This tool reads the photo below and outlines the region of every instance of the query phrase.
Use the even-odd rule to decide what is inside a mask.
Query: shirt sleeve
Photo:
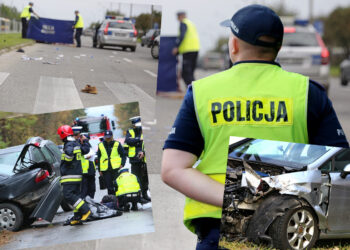
[[[310,144],[333,146],[348,148],[349,146],[348,142],[341,126],[331,102],[322,86],[316,82],[310,79],[308,98],[308,104],[307,123],[309,139]]]
[[[180,34],[176,41],[176,46],[179,47],[183,40],[186,32],[187,30],[187,25],[185,23],[181,22],[180,25]]]
[[[78,21],[79,19],[79,16],[76,16],[75,19],[74,24],[75,26]]]
[[[163,149],[175,149],[185,151],[193,154],[199,157],[204,149],[204,140],[199,127],[195,111],[194,104],[193,94],[192,90],[192,86],[189,86],[180,109],[170,133],[164,145]]]
[[[118,152],[122,160],[121,162],[121,166],[125,166],[126,158],[125,152],[121,144],[122,143],[119,143],[118,148]]]
[[[132,138],[129,132],[129,129],[126,134],[125,143],[129,145],[130,146],[138,146],[138,145],[141,141],[142,140],[138,137]]]
[[[29,8],[29,12],[32,13],[33,13],[33,9],[31,8]]]

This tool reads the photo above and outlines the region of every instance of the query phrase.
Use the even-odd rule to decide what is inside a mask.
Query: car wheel
[[[157,43],[153,43],[151,49],[151,54],[154,59],[158,59],[159,57],[159,44]]]
[[[126,51],[127,48],[126,47],[122,47],[122,50],[125,51]]]
[[[343,86],[347,86],[348,85],[348,81],[346,79],[342,78],[341,81],[341,85]]]
[[[279,249],[311,249],[314,244],[318,238],[319,234],[318,223],[313,211],[309,206],[303,206],[292,209],[287,210],[284,215],[277,217],[271,226],[269,232],[273,242],[273,246]]]
[[[144,47],[144,45],[145,44],[141,43],[141,47]]]
[[[23,221],[23,214],[20,208],[16,205],[9,203],[4,203],[0,204],[0,227],[7,230],[12,231],[17,231],[21,228]]]
[[[97,42],[97,46],[101,49],[103,49],[104,46],[103,45],[98,39]]]
[[[131,51],[134,52],[136,51],[136,46],[134,47],[130,47]]]
[[[73,210],[73,207],[69,204],[63,199],[60,205],[61,205],[62,209],[66,212],[68,212]]]

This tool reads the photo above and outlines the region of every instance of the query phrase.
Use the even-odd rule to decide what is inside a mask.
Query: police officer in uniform
[[[66,225],[76,225],[86,221],[91,213],[89,207],[84,200],[80,198],[81,185],[82,175],[82,166],[81,162],[82,154],[85,154],[89,152],[89,146],[87,141],[85,137],[81,138],[80,144],[73,135],[73,131],[71,127],[67,125],[64,125],[58,128],[57,132],[61,139],[64,143],[63,152],[61,158],[60,173],[61,171],[61,182],[63,189],[63,195],[65,199],[68,203],[74,207],[74,213],[73,217],[66,221]]]
[[[141,193],[140,185],[137,178],[135,174],[129,173],[129,172],[127,168],[123,168],[119,170],[119,175],[117,179],[116,180],[117,187],[116,188],[116,194],[118,201],[120,211],[121,210],[123,210],[127,212],[129,211],[130,207],[128,203],[131,202],[132,204],[131,210],[136,211],[138,210],[137,203],[141,202],[141,198],[140,191]]]
[[[184,213],[184,224],[189,230],[198,235],[197,249],[217,249],[227,161],[229,137],[234,136],[253,138],[345,147],[349,146],[331,103],[321,85],[302,75],[285,71],[274,61],[282,44],[284,28],[280,18],[269,8],[259,5],[250,5],[237,11],[231,19],[221,24],[230,28],[229,51],[233,65],[230,69],[194,82],[189,87],[170,134],[165,142],[162,161],[162,178],[165,183],[187,196]],[[192,167],[199,158],[201,160],[196,168]]]
[[[191,84],[192,81],[194,81],[194,73],[197,63],[198,54],[200,47],[198,34],[195,26],[190,20],[186,18],[186,12],[178,12],[177,15],[178,20],[180,23],[179,36],[176,42],[176,46],[172,52],[174,56],[178,54],[182,55],[182,77],[186,84],[187,85]]]
[[[85,198],[86,196],[90,196],[93,200],[96,190],[95,178],[96,170],[95,163],[94,161],[95,157],[95,153],[90,143],[89,142],[90,149],[89,153],[83,155],[82,160],[82,181],[81,194],[81,198]],[[87,139],[88,140],[90,140],[90,135],[88,134],[84,135]]]
[[[114,140],[112,131],[108,130],[105,133],[103,142],[99,143],[98,148],[97,154],[98,160],[98,167],[100,175],[103,177],[105,183],[108,190],[108,195],[115,195],[114,186],[114,182],[118,176],[118,170],[124,166],[126,161],[126,156],[122,146],[119,142]]]
[[[77,47],[81,47],[81,37],[83,30],[84,26],[84,22],[82,17],[78,10],[77,11],[76,9],[75,14],[76,15],[73,27],[74,30],[75,28],[75,37],[77,44],[76,48]]]
[[[39,16],[34,12],[33,7],[34,4],[31,2],[29,2],[27,6],[25,6],[20,16],[22,24],[22,38],[26,38],[27,29],[28,25],[28,20],[30,19],[31,15],[31,13],[35,14],[38,18]]]
[[[151,198],[147,195],[148,187],[148,178],[144,147],[143,140],[142,128],[141,123],[141,119],[138,115],[137,117],[130,118],[133,127],[126,132],[125,142],[128,146],[128,153],[129,161],[131,165],[131,172],[138,177],[141,187],[142,198],[147,201],[151,201]]]

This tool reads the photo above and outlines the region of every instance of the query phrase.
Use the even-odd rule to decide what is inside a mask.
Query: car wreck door
[[[60,181],[60,177],[56,177],[55,180],[52,181],[50,186],[47,192],[42,198],[31,215],[30,218],[34,218],[36,219],[41,218],[47,221],[52,222],[53,219],[59,207],[62,200],[62,195]]]
[[[328,219],[328,226],[331,232],[350,232],[350,216],[349,212],[350,202],[350,174],[345,179],[341,178],[340,173],[347,164],[350,164],[350,150],[346,150],[340,152],[334,159],[334,172],[330,173],[331,181],[331,186],[329,202]]]

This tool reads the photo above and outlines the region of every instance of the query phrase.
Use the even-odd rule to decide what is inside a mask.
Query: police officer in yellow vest
[[[76,15],[73,27],[74,30],[75,28],[75,37],[77,44],[76,48],[77,47],[81,47],[81,37],[83,30],[84,26],[84,22],[82,17],[78,10],[77,11],[76,9],[75,14]]]
[[[188,86],[194,79],[194,73],[197,63],[198,53],[200,48],[199,37],[195,25],[190,20],[186,18],[186,13],[182,11],[177,13],[177,17],[180,24],[180,29],[179,36],[176,42],[176,46],[172,52],[174,56],[178,54],[182,55],[182,78]]]
[[[121,144],[113,139],[113,132],[109,130],[105,132],[105,133],[103,142],[99,143],[98,148],[97,154],[98,160],[98,169],[100,174],[103,178],[106,186],[108,190],[108,195],[115,195],[114,186],[114,182],[118,176],[118,170],[124,166],[126,161],[126,156],[123,148]]]
[[[90,150],[87,154],[83,155],[81,159],[82,163],[82,177],[81,194],[81,198],[85,198],[87,196],[91,197],[93,200],[96,191],[95,174],[96,174],[95,159],[95,152],[92,148],[91,144],[88,141],[89,147],[90,145]],[[90,136],[87,132],[82,135],[84,136],[89,140],[90,140]]]
[[[27,29],[28,25],[28,22],[31,16],[31,12],[39,18],[39,16],[34,12],[33,7],[34,4],[31,2],[29,2],[27,6],[25,6],[20,16],[22,24],[22,38],[26,38]]]
[[[141,203],[141,191],[139,182],[136,175],[129,173],[128,169],[127,168],[123,168],[119,170],[119,175],[117,179],[116,180],[117,187],[116,188],[116,194],[118,201],[119,209],[128,212],[130,208],[129,204],[127,203],[131,202],[132,204],[131,210],[135,211],[138,210],[137,203]]]
[[[284,29],[280,18],[270,9],[261,5],[250,5],[237,11],[230,20],[223,22],[224,26],[230,27],[229,51],[231,60],[234,64],[230,69],[194,82],[189,87],[178,115],[171,131],[165,143],[162,162],[162,178],[165,183],[187,196],[184,211],[184,224],[188,229],[197,234],[198,238],[197,249],[217,249],[218,245],[220,222],[227,162],[229,137],[234,136],[275,140],[345,147],[349,146],[331,103],[321,85],[302,75],[285,71],[275,61],[278,52],[282,44]],[[195,168],[192,166],[200,159]]]
[[[141,123],[141,119],[138,115],[137,117],[130,118],[132,123],[133,127],[126,132],[125,142],[128,146],[128,153],[129,161],[131,165],[131,172],[137,176],[139,181],[140,181],[142,197],[144,199],[147,201],[151,201],[151,198],[147,195],[149,181],[148,180],[147,167],[145,158],[145,154],[143,140],[143,136]]]

